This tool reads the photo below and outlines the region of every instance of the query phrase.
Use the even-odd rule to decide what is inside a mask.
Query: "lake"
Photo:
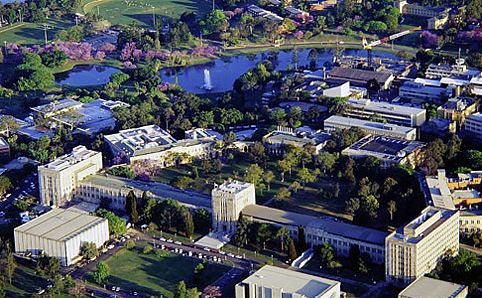
[[[122,71],[116,68],[97,65],[77,65],[67,72],[61,73],[56,75],[56,83],[60,85],[66,85],[74,87],[82,87],[96,85],[102,85],[108,83],[110,80],[110,76],[115,73]]]

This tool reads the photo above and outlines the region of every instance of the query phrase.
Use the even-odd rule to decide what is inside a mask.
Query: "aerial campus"
[[[482,0],[0,0],[0,297],[19,297],[314,298],[364,297],[435,298],[482,297]]]

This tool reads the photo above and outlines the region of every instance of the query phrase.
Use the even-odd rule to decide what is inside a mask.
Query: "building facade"
[[[229,181],[219,185],[215,185],[212,191],[212,218],[213,222],[212,224],[213,230],[225,234],[230,235],[234,234],[239,216],[243,209],[247,206],[256,204],[255,193],[255,189],[253,184],[239,181]]]
[[[464,124],[464,131],[469,134],[474,136],[480,139],[482,139],[482,113],[475,113],[475,114],[468,116]]]
[[[40,256],[44,253],[49,256],[58,258],[63,266],[68,266],[73,264],[81,259],[79,256],[83,244],[89,242],[94,243],[98,249],[109,240],[109,231],[107,219],[93,216],[65,209],[56,208],[16,228],[14,232],[15,252],[24,255]]]
[[[72,199],[76,188],[83,179],[88,176],[96,173],[102,169],[102,153],[90,150],[83,146],[78,146],[69,154],[64,155],[49,163],[38,167],[38,174],[40,198],[42,205],[60,206]]]
[[[441,118],[449,120],[456,123],[456,127],[461,128],[464,123],[466,118],[477,111],[478,102],[472,98],[466,97],[457,97],[449,99],[446,103],[441,106],[437,108],[437,116]]]
[[[432,103],[442,103],[445,99],[450,97],[453,92],[453,88],[449,87],[443,87],[438,84],[438,86],[433,86],[424,84],[420,82],[410,82],[412,81],[403,83],[399,90],[399,96],[403,99],[415,104]]]
[[[450,298],[464,298],[468,296],[468,287],[464,285],[454,283],[428,277],[422,276],[413,282],[408,286],[401,292],[399,293],[398,298],[414,298],[427,297]]]
[[[453,256],[459,253],[459,211],[455,210],[448,210],[429,206],[422,211],[420,215],[406,225],[401,227],[386,238],[385,259],[385,275],[387,280],[397,283],[405,284],[409,283],[431,271],[436,267],[437,263],[447,256]]]

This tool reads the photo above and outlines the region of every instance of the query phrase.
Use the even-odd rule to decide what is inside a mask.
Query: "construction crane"
[[[421,27],[414,27],[414,28],[397,33],[369,43],[366,39],[365,36],[362,41],[363,49],[367,50],[367,57],[368,67],[372,67],[372,48],[379,45],[389,42],[406,35],[411,33],[412,32],[421,30]]]

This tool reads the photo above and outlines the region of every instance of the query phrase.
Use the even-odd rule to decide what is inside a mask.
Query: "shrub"
[[[133,249],[136,246],[134,241],[130,239],[131,240],[127,240],[125,244],[125,247],[129,250]]]

